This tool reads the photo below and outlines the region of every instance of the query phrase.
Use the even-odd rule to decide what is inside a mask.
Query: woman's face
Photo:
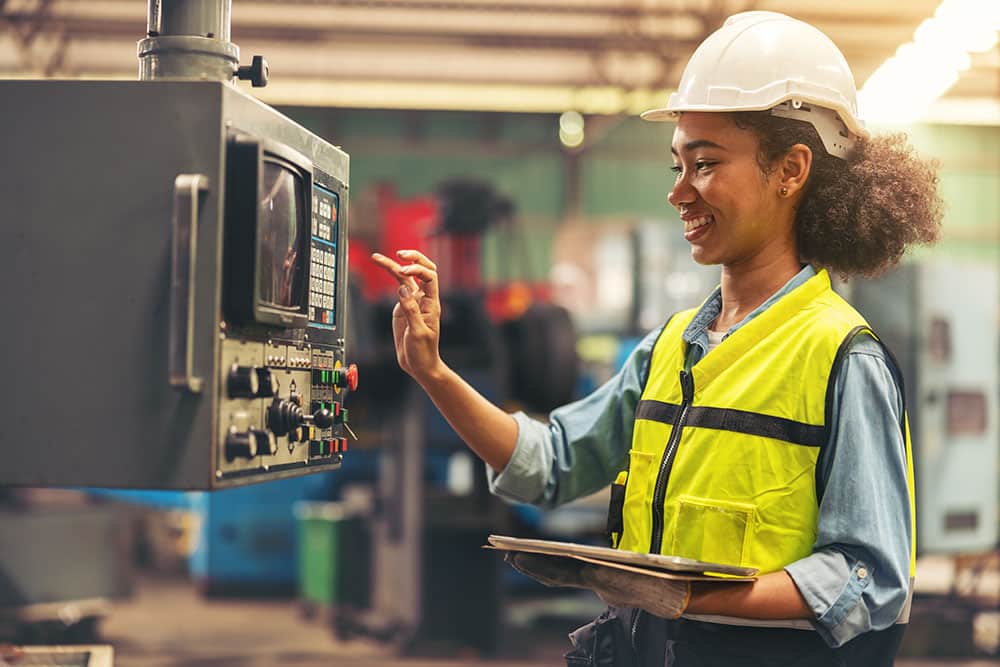
[[[791,232],[792,216],[787,206],[781,206],[777,193],[780,186],[778,170],[768,176],[763,173],[757,161],[758,142],[754,134],[735,125],[728,114],[688,112],[681,115],[674,133],[671,150],[677,178],[667,200],[677,209],[684,224],[684,234],[692,249],[692,256],[699,264],[720,264],[732,267],[752,261],[763,253],[794,252],[794,237]]]

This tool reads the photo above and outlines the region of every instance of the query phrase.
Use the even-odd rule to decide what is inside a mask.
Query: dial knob
[[[256,367],[242,366],[235,364],[230,368],[227,378],[227,391],[230,398],[253,398],[257,397],[260,386]]]
[[[269,368],[262,367],[256,369],[256,373],[258,380],[258,391],[257,396],[264,398],[269,398],[275,396],[277,392],[277,379]]]
[[[339,369],[334,371],[334,385],[339,388],[347,388],[353,392],[357,390],[359,378],[358,377],[358,369],[356,364],[351,364],[345,369]]]
[[[235,427],[232,427],[226,437],[224,445],[226,459],[229,461],[239,458],[253,459],[257,454],[257,440],[250,431],[237,431]]]

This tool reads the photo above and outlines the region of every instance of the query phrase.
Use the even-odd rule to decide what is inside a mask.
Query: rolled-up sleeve
[[[652,350],[660,330],[646,336],[633,351],[619,372],[587,397],[556,409],[550,415],[547,424],[519,412],[513,415],[518,425],[518,439],[512,458],[502,472],[487,469],[491,491],[505,499],[547,507],[553,507],[596,491],[609,484],[624,464],[632,437],[634,414],[648,370]]]
[[[908,599],[910,580],[911,527],[905,440],[900,425],[904,403],[881,347],[868,337],[855,340],[835,383],[830,441],[820,459],[819,481],[821,494],[817,540],[812,554],[785,567],[815,615],[814,625],[829,646],[838,647],[865,632],[885,629],[895,623]]]

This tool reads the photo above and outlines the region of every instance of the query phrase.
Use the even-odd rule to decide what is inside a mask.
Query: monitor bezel
[[[227,271],[231,278],[228,293],[230,315],[243,323],[250,321],[269,326],[303,329],[309,325],[309,283],[311,260],[311,214],[313,179],[313,164],[311,160],[285,144],[267,138],[238,134],[230,138],[228,154],[226,234],[230,251]],[[298,303],[295,307],[281,308],[263,300],[259,282],[261,274],[260,240],[261,236],[259,206],[263,191],[263,174],[265,162],[277,163],[301,179],[299,210],[304,214],[300,221],[299,240],[302,249],[303,285]],[[251,188],[254,193],[251,201],[238,193]]]

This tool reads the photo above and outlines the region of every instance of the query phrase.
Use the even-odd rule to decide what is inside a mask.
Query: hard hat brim
[[[640,114],[640,118],[644,120],[653,122],[676,121],[678,114],[678,112],[665,108],[658,108],[654,109],[648,110]]]

